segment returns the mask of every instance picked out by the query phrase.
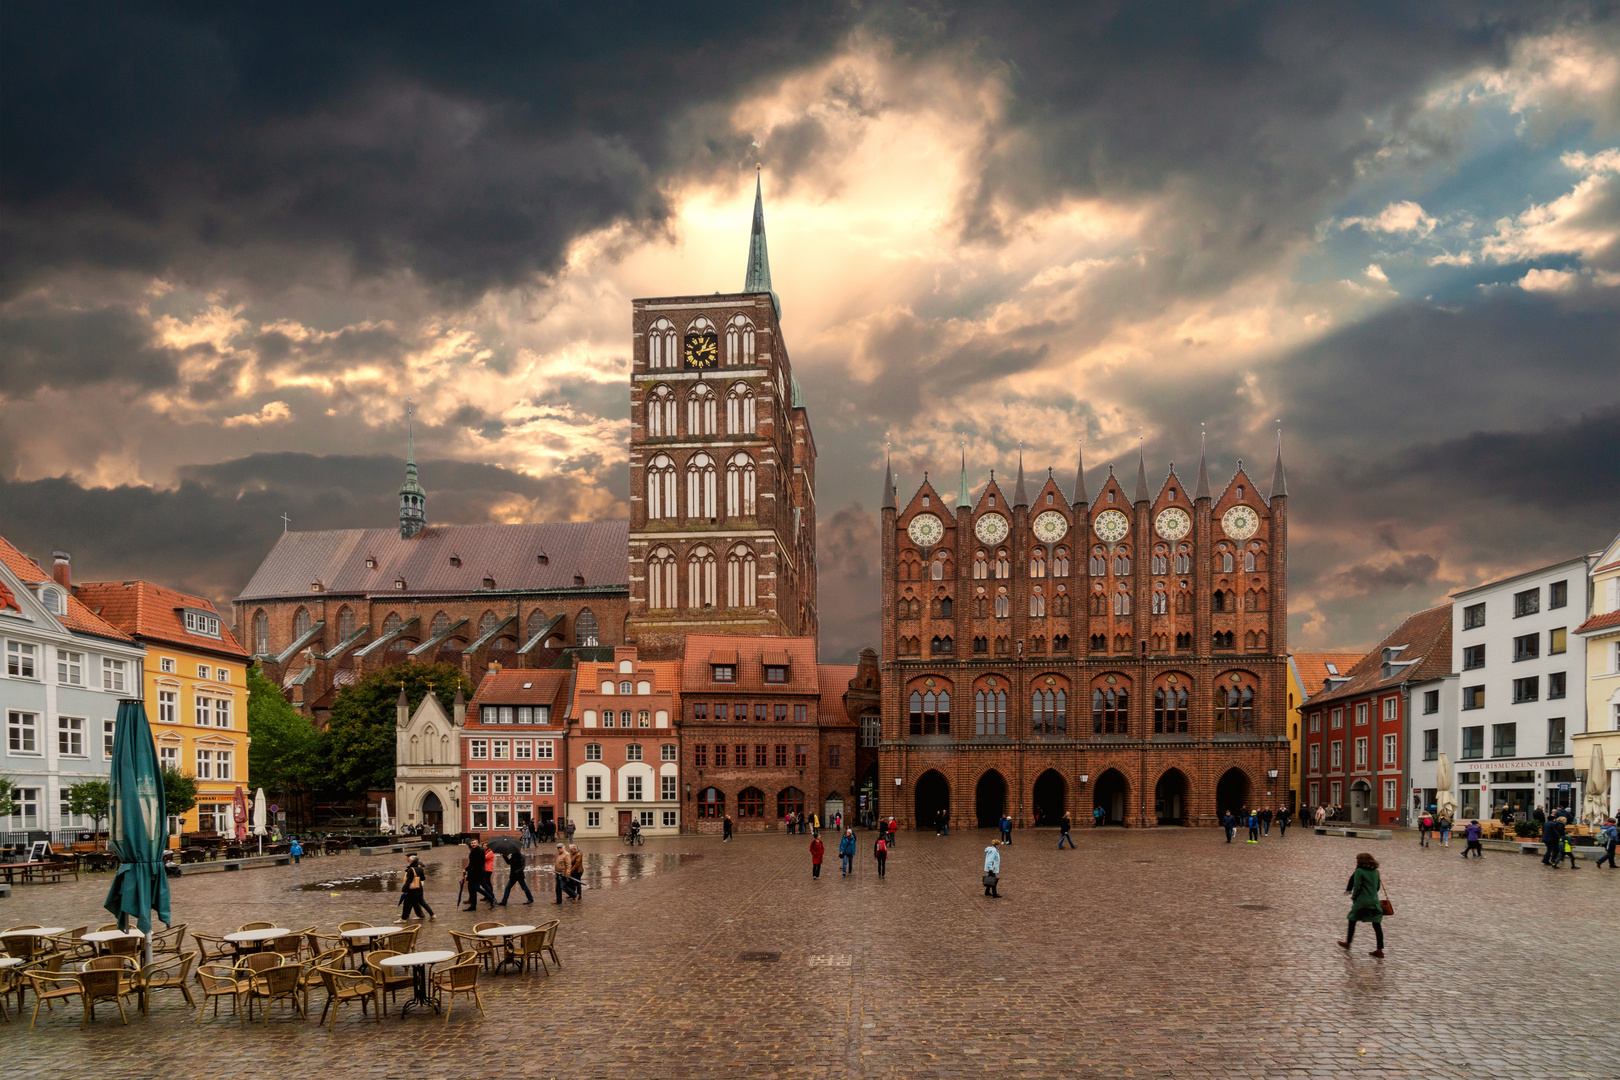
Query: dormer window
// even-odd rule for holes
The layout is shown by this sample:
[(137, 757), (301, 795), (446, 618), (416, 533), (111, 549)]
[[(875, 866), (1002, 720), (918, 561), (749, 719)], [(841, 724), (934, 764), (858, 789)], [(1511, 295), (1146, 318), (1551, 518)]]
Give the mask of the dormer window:
[(576, 587), (585, 585), (585, 577), (581, 574), (575, 574), (573, 578), (573, 583)]
[(452, 555), (449, 560), (451, 565), (458, 568), (462, 565), (462, 561), (458, 555)]
[(482, 586), (485, 589), (493, 589), (495, 586), (495, 582), (492, 576), (484, 576)]
[(406, 581), (401, 577), (395, 579), (394, 586), (395, 590), (404, 590), (406, 587)]
[(365, 565), (367, 569), (375, 569), (377, 565), (377, 561), (375, 557), (368, 556), (365, 560)]
[(310, 587), (312, 592), (316, 592), (317, 593), (322, 591), (322, 583), (319, 581), (313, 581)]
[(43, 589), (40, 595), (41, 602), (45, 608), (53, 614), (61, 616), (66, 614), (63, 594), (54, 589)]
[(787, 683), (787, 667), (778, 665), (766, 665), (764, 668), (764, 681), (767, 683)]
[(549, 565), (549, 557), (543, 552), (537, 554), (536, 558), (539, 565)]
[(735, 683), (735, 665), (723, 664), (711, 665), (711, 677), (713, 682), (720, 683)]
[(220, 621), (218, 617), (209, 613), (185, 608), (183, 612), (184, 625), (188, 632), (216, 638), (220, 637)]

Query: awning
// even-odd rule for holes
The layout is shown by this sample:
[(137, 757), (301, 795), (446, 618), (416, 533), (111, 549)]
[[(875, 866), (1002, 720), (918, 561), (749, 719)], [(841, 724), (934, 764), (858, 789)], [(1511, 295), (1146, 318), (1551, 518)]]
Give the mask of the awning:
[(719, 665), (736, 666), (738, 659), (737, 649), (716, 649), (711, 652), (709, 660), (710, 665)]

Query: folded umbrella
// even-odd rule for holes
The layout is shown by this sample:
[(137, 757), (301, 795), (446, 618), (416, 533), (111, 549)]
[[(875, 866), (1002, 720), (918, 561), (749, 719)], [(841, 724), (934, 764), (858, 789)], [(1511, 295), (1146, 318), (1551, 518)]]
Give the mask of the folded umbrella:
[(131, 917), (147, 938), (147, 963), (150, 959), (151, 913), (155, 910), (166, 925), (170, 923), (170, 892), (162, 858), (168, 840), (166, 798), (159, 762), (143, 703), (138, 699), (126, 699), (119, 702), (109, 783), (109, 843), (121, 861), (103, 907), (117, 917), (120, 928), (126, 928)]

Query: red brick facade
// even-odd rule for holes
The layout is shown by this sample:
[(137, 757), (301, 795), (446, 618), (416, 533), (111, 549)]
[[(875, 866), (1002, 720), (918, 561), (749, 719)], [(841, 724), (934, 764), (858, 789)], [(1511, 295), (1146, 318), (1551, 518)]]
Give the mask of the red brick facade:
[(887, 483), (883, 511), (883, 699), (879, 781), (881, 812), (908, 824), (930, 825), (943, 807), (954, 825), (990, 824), (1004, 811), (1019, 824), (1054, 823), (1065, 811), (1084, 822), (1100, 804), (1111, 824), (1211, 824), (1222, 809), (1284, 800), (1287, 786), (1287, 501), (1279, 452), (1269, 498), (1263, 498), (1241, 466), (1218, 497), (1210, 494), (1204, 462), (1191, 495), (1172, 470), (1154, 497), (1140, 466), (1134, 496), (1111, 473), (1093, 503), (1080, 480), (1072, 502), (1049, 475), (1030, 499), (1021, 470), (1011, 499), (992, 478), (973, 505), (950, 508), (927, 480), (902, 509)]
[(612, 663), (580, 662), (574, 672), (574, 698), (568, 710), (568, 741), (566, 757), (567, 813), (580, 837), (617, 836), (635, 819), (646, 835), (675, 834), (681, 830), (680, 762), (678, 725), (680, 664), (642, 660), (633, 645), (615, 648)]
[(548, 820), (561, 820), (566, 769), (565, 738), (570, 672), (561, 670), (504, 670), (488, 672), (476, 691), (459, 734), (461, 773), (459, 810), (447, 808), (446, 820), (459, 819), (459, 831), (493, 835), (517, 835), (525, 820), (537, 826)]
[[(817, 633), (814, 481), (816, 449), (769, 292), (635, 300), (632, 313), (630, 596), (633, 618), (627, 633), (646, 657), (679, 658), (684, 635), (699, 632), (814, 637)], [(686, 359), (686, 342), (713, 333), (717, 352), (711, 366), (695, 367)]]

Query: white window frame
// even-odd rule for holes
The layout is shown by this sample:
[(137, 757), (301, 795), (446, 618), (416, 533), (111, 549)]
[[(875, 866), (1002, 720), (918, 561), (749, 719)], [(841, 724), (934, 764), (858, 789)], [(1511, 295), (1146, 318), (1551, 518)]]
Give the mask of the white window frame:
[(643, 761), (643, 748), (641, 744), (632, 744), (625, 745), (626, 761), (633, 761), (638, 762)]
[(588, 810), (586, 816), (586, 827), (592, 829), (596, 829), (601, 827), (601, 810)]
[(535, 744), (536, 756), (536, 760), (542, 760), (547, 761), (554, 760), (555, 748), (555, 743), (551, 741), (539, 741)]
[(83, 670), (84, 654), (69, 650), (57, 649), (57, 680), (60, 685), (84, 686)]
[(546, 773), (536, 775), (536, 794), (542, 794), (547, 795), (554, 794), (555, 786), (555, 779), (554, 774)]
[(677, 776), (667, 775), (660, 778), (660, 801), (672, 802), (678, 799), (677, 785), (678, 786)]
[(208, 727), (212, 725), (212, 700), (208, 697), (197, 694), (194, 698), (194, 726), (201, 727)]
[(1383, 783), (1383, 810), (1392, 811), (1398, 809), (1399, 794), (1398, 789), (1398, 781), (1393, 778), (1386, 778)]
[(478, 739), (469, 740), (469, 760), (488, 760), (488, 740)]
[(1384, 747), (1383, 764), (1387, 766), (1393, 766), (1398, 764), (1398, 738), (1396, 734), (1391, 733), (1384, 736)]
[(211, 748), (196, 748), (194, 755), (194, 777), (199, 780), (211, 780), (213, 767), (213, 752)]
[(160, 673), (169, 674), (175, 674), (177, 665), (175, 660), (170, 657), (160, 657)]
[(58, 754), (63, 757), (84, 758), (88, 757), (85, 741), (85, 718), (58, 715)]
[(585, 778), (584, 795), (585, 801), (603, 801), (603, 778), (599, 775), (588, 775)]
[(643, 801), (643, 790), (642, 777), (638, 775), (625, 776), (626, 801)]
[(226, 749), (215, 749), (215, 780), (230, 780), (234, 778), (234, 772), (233, 767), (234, 763), (232, 750)]
[(469, 793), (473, 795), (489, 795), (489, 775), (482, 773), (472, 773), (469, 780)]
[(158, 747), (160, 769), (173, 769), (179, 772), (179, 758), (180, 746), (170, 744), (163, 744)]
[(158, 689), (158, 718), (160, 723), (173, 724), (178, 723), (178, 690)]
[(8, 738), (7, 745), (9, 754), (21, 756), (42, 756), (43, 752), (39, 732), (39, 713), (22, 710), (8, 710), (7, 716)]
[(1369, 750), (1367, 736), (1363, 736), (1355, 738), (1354, 751), (1355, 768), (1360, 769), (1368, 767), (1368, 756)]
[(678, 745), (671, 743), (661, 744), (660, 755), (661, 762), (674, 762), (678, 761)]
[(102, 723), (103, 731), (103, 755), (104, 759), (110, 760), (113, 754), (116, 730), (116, 720), (104, 718)]
[(104, 690), (121, 693), (126, 692), (126, 682), (127, 664), (125, 660), (109, 657), (102, 657), (102, 684)]
[(36, 679), (38, 668), (36, 646), (31, 643), (7, 640), (7, 676), (11, 678), (26, 679)]
[(232, 702), (230, 698), (218, 697), (214, 699), (214, 727), (221, 729), (229, 729), (233, 727), (232, 708)]

